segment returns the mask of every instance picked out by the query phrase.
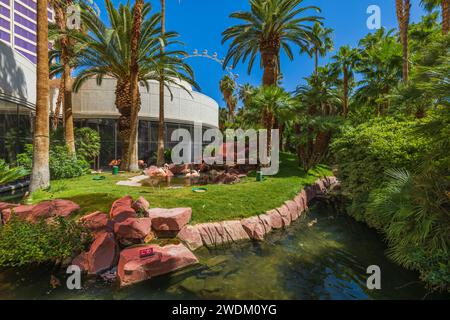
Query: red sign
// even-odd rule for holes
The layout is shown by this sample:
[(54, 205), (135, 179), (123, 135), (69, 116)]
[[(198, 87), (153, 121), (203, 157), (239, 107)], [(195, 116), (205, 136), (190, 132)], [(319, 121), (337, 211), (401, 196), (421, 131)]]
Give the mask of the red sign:
[(153, 248), (145, 248), (147, 249), (143, 249), (139, 251), (139, 254), (140, 258), (144, 258), (147, 257), (152, 256), (154, 255), (154, 251)]

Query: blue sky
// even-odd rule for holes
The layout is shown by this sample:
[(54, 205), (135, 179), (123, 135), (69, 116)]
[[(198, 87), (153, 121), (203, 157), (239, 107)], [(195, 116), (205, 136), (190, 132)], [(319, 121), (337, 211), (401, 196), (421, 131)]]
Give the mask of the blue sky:
[[(167, 30), (177, 31), (185, 45), (185, 50), (190, 54), (195, 48), (202, 52), (205, 48), (210, 53), (217, 52), (220, 58), (227, 53), (227, 44), (221, 45), (221, 33), (228, 27), (234, 24), (236, 20), (228, 17), (231, 12), (248, 9), (248, 2), (244, 0), (166, 0), (167, 14)], [(369, 5), (378, 5), (381, 9), (381, 25), (389, 29), (397, 26), (395, 14), (395, 1), (391, 0), (305, 0), (304, 5), (314, 5), (321, 8), (325, 26), (335, 29), (334, 36), (335, 50), (343, 45), (357, 46), (358, 40), (371, 31), (365, 26), (368, 15), (366, 11)], [(203, 58), (193, 58), (188, 60), (195, 71), (195, 75), (203, 93), (215, 99), (221, 106), (225, 105), (218, 87), (224, 72), (219, 64)], [(283, 55), (281, 65), (284, 78), (282, 86), (288, 90), (293, 90), (302, 81), (304, 77), (310, 75), (313, 69), (313, 61), (306, 55), (298, 54), (293, 62)], [(238, 84), (249, 83), (259, 86), (262, 76), (258, 61), (254, 66), (251, 76), (246, 73), (247, 68), (245, 64), (238, 65), (234, 71), (239, 75)], [(424, 12), (419, 6), (418, 1), (412, 1), (411, 22), (419, 21)], [(160, 9), (160, 0), (145, 1), (150, 2), (156, 11)], [(95, 0), (104, 15), (104, 0)], [(320, 64), (325, 64), (329, 57), (320, 60)], [(126, 0), (113, 0), (115, 4)]]

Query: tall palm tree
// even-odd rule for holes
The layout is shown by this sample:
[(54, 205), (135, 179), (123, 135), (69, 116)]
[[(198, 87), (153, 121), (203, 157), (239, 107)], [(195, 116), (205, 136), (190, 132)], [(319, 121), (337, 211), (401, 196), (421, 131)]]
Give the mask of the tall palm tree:
[[(59, 58), (61, 59), (60, 63), (62, 67), (61, 81), (59, 90), (63, 90), (59, 97), (62, 96), (64, 123), (65, 142), (69, 153), (75, 155), (75, 146), (74, 127), (72, 107), (71, 69), (70, 62), (70, 56), (73, 44), (70, 40), (67, 34), (67, 30), (66, 26), (67, 16), (66, 12), (69, 5), (70, 5), (74, 2), (70, 0), (50, 0), (55, 13), (55, 17), (56, 27), (58, 31), (57, 37), (52, 38), (58, 43), (60, 53)], [(55, 118), (59, 116), (59, 109), (57, 114), (55, 114)]]
[(48, 51), (48, 27), (47, 0), (42, 0), (37, 2), (37, 61), (36, 72), (37, 76), (36, 89), (36, 110), (34, 126), (33, 149), (33, 161), (29, 191), (33, 192), (50, 186), (49, 153), (49, 76)]
[[(159, 82), (159, 115), (158, 132), (157, 155), (157, 165), (161, 167), (164, 163), (164, 130), (164, 115), (165, 117), (164, 110), (165, 99), (164, 84), (165, 79), (163, 71), (161, 72)], [(166, 11), (165, 0), (161, 0), (161, 35), (163, 38), (165, 33), (165, 29)], [(163, 44), (161, 47), (161, 55), (163, 55), (165, 49)]]
[[(74, 37), (82, 44), (83, 48), (78, 55), (77, 60), (80, 71), (74, 81), (73, 90), (77, 91), (85, 81), (94, 77), (100, 85), (104, 77), (110, 77), (116, 79), (115, 104), (120, 114), (118, 125), (119, 136), (122, 142), (122, 160), (128, 155), (131, 130), (132, 97), (130, 93), (131, 83), (131, 70), (130, 66), (131, 56), (131, 41), (133, 32), (133, 10), (129, 3), (125, 5), (121, 4), (116, 10), (110, 0), (106, 0), (106, 7), (109, 21), (107, 25), (92, 11), (82, 12), (82, 19), (88, 33), (79, 33)], [(171, 84), (187, 90), (181, 81), (182, 80), (195, 86), (192, 69), (178, 56), (187, 54), (183, 51), (175, 50), (164, 52), (164, 68), (161, 67), (161, 43), (169, 46), (178, 35), (173, 32), (166, 32), (164, 40), (160, 38), (161, 30), (159, 26), (161, 19), (160, 13), (148, 16), (151, 9), (150, 4), (145, 3), (142, 10), (143, 21), (141, 28), (141, 38), (138, 44), (138, 79), (141, 84), (148, 89), (150, 80), (159, 81), (161, 77), (161, 69), (166, 75), (164, 84), (168, 89)], [(129, 161), (122, 161), (122, 169), (128, 169), (125, 165)], [(140, 103), (140, 97), (138, 92), (138, 106)]]
[(318, 16), (302, 16), (306, 11), (313, 10), (320, 12), (319, 8), (315, 6), (301, 6), (304, 0), (249, 0), (250, 6), (250, 11), (242, 11), (233, 13), (229, 16), (243, 21), (243, 23), (230, 27), (223, 32), (223, 36), (222, 43), (232, 40), (224, 62), (225, 67), (232, 61), (233, 68), (241, 61), (245, 62), (248, 57), (248, 73), (250, 73), (258, 54), (260, 55), (260, 65), (264, 69), (263, 80), (263, 85), (268, 86), (277, 84), (278, 77), (280, 73), (280, 52), (282, 48), (290, 60), (294, 60), (294, 54), (290, 45), (294, 45), (301, 48), (307, 45), (310, 40), (314, 38), (310, 24), (320, 21), (322, 18)]
[(342, 46), (337, 54), (333, 56), (334, 60), (339, 67), (342, 73), (343, 79), (343, 111), (342, 113), (344, 117), (347, 117), (349, 109), (349, 82), (353, 77), (353, 70), (356, 65), (358, 61), (359, 53), (357, 49), (353, 49), (348, 46)]
[(234, 79), (232, 79), (229, 75), (225, 75), (221, 80), (219, 84), (220, 91), (221, 91), (228, 108), (228, 118), (229, 120), (233, 120), (237, 103), (237, 98), (235, 94), (236, 86)]
[(262, 86), (256, 90), (254, 94), (251, 98), (249, 112), (257, 113), (261, 121), (261, 125), (267, 129), (268, 133), (268, 148), (270, 151), (271, 145), (271, 132), (276, 126), (279, 121), (282, 117), (283, 113), (292, 106), (293, 102), (291, 95), (284, 90), (284, 89), (277, 86)]
[(441, 7), (442, 21), (442, 30), (443, 34), (447, 34), (450, 29), (450, 0), (421, 0), (421, 4), (426, 10), (431, 11), (438, 7)]
[(129, 147), (129, 151), (124, 166), (130, 171), (138, 171), (139, 169), (138, 162), (137, 147), (138, 115), (140, 110), (139, 97), (139, 70), (138, 59), (139, 43), (141, 36), (141, 31), (143, 19), (142, 11), (144, 3), (143, 0), (136, 0), (133, 12), (133, 26), (131, 43), (130, 72), (130, 93), (132, 101), (131, 119)]
[(329, 28), (323, 28), (321, 24), (317, 22), (313, 25), (312, 32), (313, 37), (310, 40), (307, 46), (303, 47), (301, 51), (308, 53), (309, 57), (314, 57), (314, 74), (317, 80), (318, 72), (319, 57), (324, 57), (329, 51), (333, 50), (333, 43), (332, 36), (333, 30)]
[(410, 0), (396, 0), (396, 14), (398, 22), (400, 37), (401, 42), (403, 51), (403, 71), (402, 69), (403, 77), (403, 81), (407, 83), (409, 76), (409, 58), (408, 37), (408, 33), (410, 17), (410, 11), (411, 5)]

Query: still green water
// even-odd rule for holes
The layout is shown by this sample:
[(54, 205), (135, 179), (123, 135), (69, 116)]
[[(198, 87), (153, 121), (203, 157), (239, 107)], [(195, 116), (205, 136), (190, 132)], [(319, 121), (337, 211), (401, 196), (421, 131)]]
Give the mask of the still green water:
[[(195, 252), (201, 264), (173, 274), (156, 278), (122, 290), (115, 284), (108, 284), (99, 279), (84, 279), (82, 290), (68, 290), (64, 285), (64, 275), (61, 275), (63, 286), (51, 290), (49, 269), (44, 267), (35, 269), (5, 270), (0, 273), (0, 299), (408, 299), (437, 298), (448, 299), (449, 296), (428, 294), (416, 273), (408, 271), (390, 262), (384, 255), (385, 246), (378, 234), (364, 225), (356, 222), (345, 215), (339, 215), (325, 203), (316, 203), (304, 221), (297, 222), (287, 230), (279, 231), (269, 235), (266, 242), (258, 243), (247, 242), (218, 250), (209, 251), (205, 247)], [(381, 269), (381, 290), (368, 290), (366, 286), (366, 268), (371, 265), (378, 265)], [(317, 219), (317, 223), (312, 226), (310, 222)]]

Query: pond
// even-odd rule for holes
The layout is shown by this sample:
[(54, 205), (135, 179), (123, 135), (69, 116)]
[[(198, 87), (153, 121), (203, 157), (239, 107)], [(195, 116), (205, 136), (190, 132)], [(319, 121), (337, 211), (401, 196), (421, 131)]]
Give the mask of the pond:
[[(205, 247), (195, 252), (201, 263), (189, 269), (153, 279), (137, 285), (123, 289), (118, 288), (116, 284), (106, 284), (100, 280), (88, 279), (84, 281), (82, 290), (70, 291), (63, 286), (52, 290), (49, 284), (49, 269), (43, 268), (0, 271), (0, 299), (404, 299), (441, 298), (448, 299), (449, 295), (428, 294), (420, 280), (417, 273), (408, 271), (396, 265), (387, 259), (384, 254), (386, 247), (377, 233), (345, 215), (339, 215), (330, 207), (323, 203), (316, 203), (305, 220), (295, 224), (286, 230), (272, 233), (265, 242), (257, 243), (246, 242), (223, 249), (209, 251)], [(366, 286), (366, 268), (371, 265), (378, 265), (381, 269), (381, 290), (368, 290)]]

